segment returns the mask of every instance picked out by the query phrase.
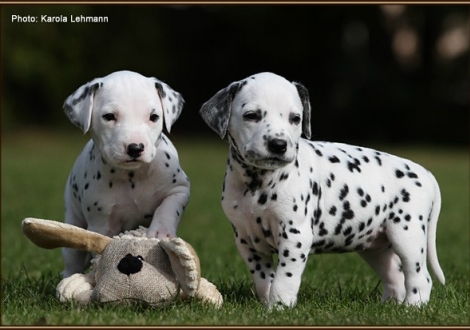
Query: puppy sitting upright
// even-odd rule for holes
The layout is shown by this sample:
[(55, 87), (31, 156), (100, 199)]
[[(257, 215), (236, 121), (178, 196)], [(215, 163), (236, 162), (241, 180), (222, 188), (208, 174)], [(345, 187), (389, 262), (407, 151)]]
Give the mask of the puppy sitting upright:
[[(419, 304), (429, 301), (432, 284), (426, 262), (428, 257), (431, 267), (442, 284), (445, 280), (438, 262), (435, 243), (436, 229), (441, 203), (439, 188), (434, 176), (422, 167), (408, 160), (370, 149), (337, 143), (313, 142), (301, 138), (302, 133), (310, 139), (310, 105), (308, 91), (300, 83), (292, 83), (273, 73), (261, 73), (233, 83), (220, 91), (202, 106), (200, 113), (207, 124), (223, 138), (228, 137), (230, 148), (222, 197), (222, 206), (234, 229), (236, 244), (252, 275), (259, 298), (269, 307), (280, 305), (295, 306), (303, 271), (309, 254), (357, 251), (379, 275), (383, 284), (382, 300), (392, 299), (409, 304)], [(273, 263), (273, 253), (279, 254), (277, 268)]]
[[(175, 236), (182, 212), (189, 201), (189, 180), (179, 165), (178, 154), (170, 140), (162, 133), (164, 124), (168, 132), (181, 113), (184, 102), (183, 98), (166, 84), (155, 78), (148, 78), (134, 72), (126, 71), (119, 71), (102, 78), (97, 78), (82, 86), (66, 99), (63, 108), (69, 119), (85, 133), (90, 130), (91, 138), (76, 161), (69, 176), (65, 191), (65, 222), (83, 228), (111, 237), (123, 231), (135, 229), (140, 225), (149, 227), (147, 236), (161, 238)], [(87, 253), (79, 250), (63, 248), (63, 256), (65, 264), (64, 277), (84, 271), (88, 262)]]

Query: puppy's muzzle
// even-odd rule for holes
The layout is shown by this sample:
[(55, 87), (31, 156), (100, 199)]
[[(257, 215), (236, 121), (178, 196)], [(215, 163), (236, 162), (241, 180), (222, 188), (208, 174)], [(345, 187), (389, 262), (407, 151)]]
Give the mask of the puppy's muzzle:
[(144, 146), (142, 143), (136, 144), (137, 143), (132, 143), (128, 145), (127, 149), (127, 153), (132, 159), (136, 159), (140, 157), (142, 154), (144, 150)]

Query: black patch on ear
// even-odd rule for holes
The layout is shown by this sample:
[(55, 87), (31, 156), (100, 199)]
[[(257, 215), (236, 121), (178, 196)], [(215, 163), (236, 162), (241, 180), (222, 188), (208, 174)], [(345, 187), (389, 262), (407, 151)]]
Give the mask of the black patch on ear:
[[(83, 101), (88, 97), (92, 98), (97, 89), (103, 86), (103, 82), (97, 82), (90, 85), (91, 81), (81, 87), (65, 100), (62, 108), (66, 115), (71, 121), (75, 125), (81, 129), (85, 131), (84, 127), (84, 123), (80, 123), (80, 106), (76, 105)], [(79, 96), (75, 98), (74, 97), (78, 90), (84, 86), (85, 87)]]
[(164, 90), (162, 85), (158, 82), (155, 82), (155, 86), (159, 93), (162, 99), (166, 97), (166, 94)]
[(79, 97), (71, 101), (71, 105), (73, 106), (77, 104), (83, 100), (87, 97), (92, 94), (94, 94), (95, 91), (103, 85), (103, 84), (104, 83), (100, 82), (95, 83), (95, 84), (87, 86)]
[(300, 98), (302, 103), (303, 109), (302, 131), (306, 138), (309, 139), (311, 138), (311, 126), (310, 122), (311, 114), (311, 107), (310, 103), (309, 94), (307, 88), (301, 84), (296, 82), (292, 82), (297, 89)]
[(202, 117), (208, 126), (220, 135), (221, 138), (224, 138), (226, 134), (231, 113), (231, 107), (233, 99), (236, 95), (246, 83), (245, 81), (241, 82), (236, 82), (223, 89), (218, 92), (209, 100), (203, 104), (199, 112)]

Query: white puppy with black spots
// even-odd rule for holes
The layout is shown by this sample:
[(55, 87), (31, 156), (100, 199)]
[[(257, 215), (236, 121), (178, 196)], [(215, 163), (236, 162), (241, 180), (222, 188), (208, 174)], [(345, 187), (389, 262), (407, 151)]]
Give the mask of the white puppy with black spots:
[[(168, 132), (181, 113), (184, 101), (180, 94), (158, 79), (146, 77), (132, 71), (118, 71), (102, 78), (97, 78), (83, 85), (66, 99), (63, 108), (69, 119), (85, 133), (89, 131), (92, 137), (77, 159), (68, 178), (65, 191), (65, 222), (83, 228), (111, 237), (126, 230), (136, 229), (140, 225), (148, 227), (147, 237), (163, 238), (175, 236), (183, 211), (189, 200), (190, 182), (180, 166), (176, 149), (163, 132), (164, 125)], [(68, 248), (63, 248), (63, 256), (65, 264), (64, 277), (84, 272), (88, 264), (89, 259), (86, 252)]]
[[(416, 163), (376, 150), (337, 143), (310, 141), (301, 137), (302, 133), (310, 139), (310, 103), (307, 89), (302, 85), (271, 73), (261, 73), (233, 83), (220, 91), (202, 106), (200, 113), (206, 123), (222, 137), (229, 140), (229, 155), (223, 188), (222, 207), (234, 229), (236, 244), (252, 275), (258, 297), (267, 307), (295, 305), (303, 271), (309, 254), (356, 251), (379, 275), (383, 284), (382, 301), (390, 299), (415, 305), (426, 303), (430, 297), (432, 282), (427, 269), (426, 257), (440, 282), (444, 284), (445, 280), (437, 258), (435, 239), (441, 200), (438, 184), (432, 174)], [(273, 265), (272, 256), (278, 254), (277, 266)]]

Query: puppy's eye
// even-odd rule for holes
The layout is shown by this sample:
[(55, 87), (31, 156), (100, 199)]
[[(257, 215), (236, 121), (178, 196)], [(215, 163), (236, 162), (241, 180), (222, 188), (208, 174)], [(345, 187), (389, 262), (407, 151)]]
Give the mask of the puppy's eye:
[(243, 119), (246, 121), (252, 121), (257, 122), (261, 119), (261, 115), (259, 111), (250, 111), (243, 114)]
[(116, 118), (114, 114), (112, 113), (109, 113), (105, 114), (101, 117), (105, 120), (108, 121), (112, 121), (116, 120)]
[(144, 258), (140, 255), (139, 255), (136, 257), (142, 261), (144, 261)]
[(292, 124), (296, 125), (300, 124), (301, 120), (301, 116), (297, 114), (291, 114), (289, 118), (289, 122)]
[(158, 121), (159, 117), (157, 114), (151, 114), (149, 118), (150, 121), (155, 123), (156, 122)]

